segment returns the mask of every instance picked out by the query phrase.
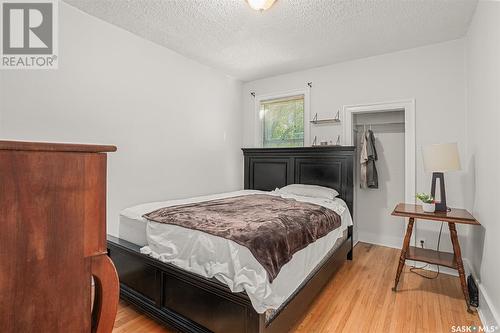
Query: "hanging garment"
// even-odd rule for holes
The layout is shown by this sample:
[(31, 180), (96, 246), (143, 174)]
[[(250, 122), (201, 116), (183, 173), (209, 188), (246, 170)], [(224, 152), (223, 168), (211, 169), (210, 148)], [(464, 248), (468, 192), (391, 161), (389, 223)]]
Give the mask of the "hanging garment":
[(376, 167), (375, 162), (378, 158), (377, 153), (375, 146), (375, 138), (373, 132), (370, 130), (368, 130), (365, 138), (367, 159), (366, 166), (366, 183), (368, 188), (378, 188), (378, 175)]
[(360, 162), (360, 187), (363, 188), (368, 188), (367, 177), (367, 172), (368, 152), (368, 148), (367, 131), (363, 131), (361, 138)]

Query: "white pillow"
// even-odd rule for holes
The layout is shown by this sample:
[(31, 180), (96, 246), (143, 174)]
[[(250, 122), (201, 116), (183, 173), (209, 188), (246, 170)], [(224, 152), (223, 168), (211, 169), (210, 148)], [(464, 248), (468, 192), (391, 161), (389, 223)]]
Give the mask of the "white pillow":
[(280, 192), (294, 195), (310, 197), (317, 198), (323, 198), (327, 199), (332, 200), (340, 194), (334, 189), (329, 188), (321, 186), (314, 185), (296, 184), (292, 184), (281, 188)]

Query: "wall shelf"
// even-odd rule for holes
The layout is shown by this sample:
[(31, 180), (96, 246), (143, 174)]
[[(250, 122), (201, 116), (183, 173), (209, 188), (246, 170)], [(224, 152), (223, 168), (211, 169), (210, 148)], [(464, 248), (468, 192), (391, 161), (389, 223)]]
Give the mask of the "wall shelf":
[(340, 123), (340, 120), (338, 119), (331, 118), (329, 119), (323, 119), (311, 120), (310, 123), (313, 124), (318, 124), (335, 123)]
[(310, 120), (311, 125), (312, 124), (340, 124), (341, 122), (339, 117), (339, 113), (338, 111), (335, 117), (335, 118), (318, 119), (318, 115), (317, 112), (312, 120)]

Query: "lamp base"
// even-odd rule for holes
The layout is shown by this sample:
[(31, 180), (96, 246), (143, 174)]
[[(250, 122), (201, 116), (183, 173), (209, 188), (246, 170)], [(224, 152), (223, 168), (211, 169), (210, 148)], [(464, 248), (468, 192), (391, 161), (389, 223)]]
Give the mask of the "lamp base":
[(439, 178), (439, 182), (440, 186), (439, 185), (440, 200), (439, 202), (435, 201), (435, 211), (439, 212), (443, 212), (448, 210), (448, 208), (446, 204), (446, 197), (444, 181), (444, 173), (440, 172), (433, 172), (432, 178), (431, 189), (431, 194), (433, 198), (436, 198), (436, 182)]

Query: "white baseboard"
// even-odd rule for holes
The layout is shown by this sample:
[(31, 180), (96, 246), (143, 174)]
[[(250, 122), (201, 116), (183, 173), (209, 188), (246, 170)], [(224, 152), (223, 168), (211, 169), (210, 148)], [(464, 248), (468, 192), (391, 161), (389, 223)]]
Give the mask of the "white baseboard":
[(361, 231), (358, 230), (358, 241), (371, 244), (383, 246), (392, 248), (401, 249), (402, 241), (401, 237), (393, 237)]
[(494, 327), (497, 332), (500, 328), (500, 318), (496, 309), (493, 308), (492, 303), (485, 289), (483, 284), (478, 283), (479, 295), (479, 307), (477, 310), (483, 326)]
[(499, 314), (494, 307), (485, 287), (477, 278), (477, 274), (473, 269), (468, 259), (464, 258), (464, 266), (467, 273), (472, 275), (478, 287), (479, 293), (479, 306), (477, 309), (477, 311), (483, 326), (488, 327), (493, 327), (497, 332), (500, 328), (500, 318)]
[[(439, 268), (439, 272), (445, 274), (458, 277), (459, 276), (458, 272), (454, 269), (453, 269), (446, 267), (440, 266)], [(438, 271), (438, 267), (439, 266), (430, 264), (424, 268), (423, 269), (428, 271), (437, 272)], [(412, 265), (416, 265), (414, 266), (419, 267), (426, 265), (426, 263), (417, 261), (409, 261), (411, 266)]]

